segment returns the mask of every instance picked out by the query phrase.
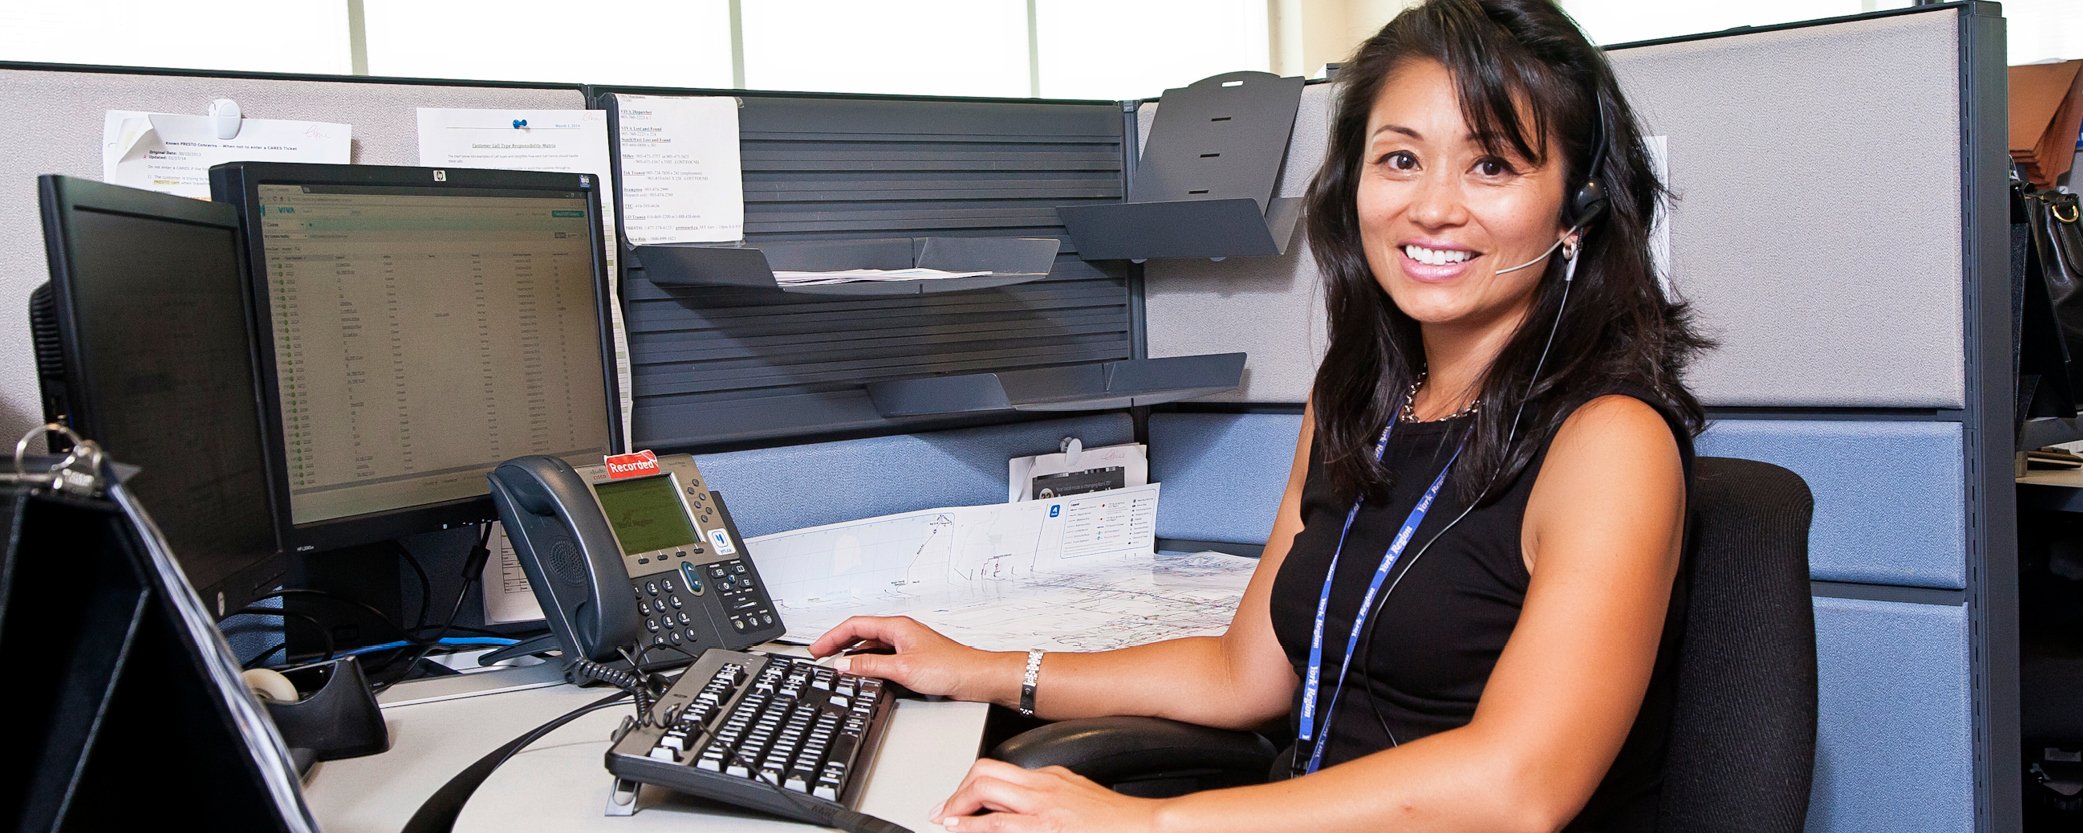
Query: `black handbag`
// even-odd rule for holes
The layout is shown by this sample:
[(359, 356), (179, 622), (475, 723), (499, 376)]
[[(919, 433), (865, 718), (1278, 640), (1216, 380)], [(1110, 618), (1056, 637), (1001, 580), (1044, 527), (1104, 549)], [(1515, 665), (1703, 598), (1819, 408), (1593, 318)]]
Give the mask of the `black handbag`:
[(238, 665), (152, 523), (93, 444), (79, 440), (69, 456), (54, 463), (25, 458), (18, 443), (11, 473), (0, 462), (0, 521), (6, 524), (0, 563), (0, 665), (6, 668), (14, 716), (0, 741), (0, 770), (18, 773), (0, 781), (0, 830), (44, 831), (141, 829), (187, 818), (220, 829), (303, 833), (316, 830), (280, 734), (240, 679)]
[(2083, 223), (2076, 194), (2039, 190), (2014, 179), (2012, 207), (2013, 314), (2018, 340), (2014, 364), (2018, 381), (2016, 415), (2020, 421), (2037, 417), (2073, 418), (2083, 400)]
[(2083, 223), (2079, 223), (2079, 202), (2076, 194), (2050, 191), (2032, 191), (2025, 194), (2034, 251), (2038, 256), (2053, 309), (2072, 352), (2083, 343)]

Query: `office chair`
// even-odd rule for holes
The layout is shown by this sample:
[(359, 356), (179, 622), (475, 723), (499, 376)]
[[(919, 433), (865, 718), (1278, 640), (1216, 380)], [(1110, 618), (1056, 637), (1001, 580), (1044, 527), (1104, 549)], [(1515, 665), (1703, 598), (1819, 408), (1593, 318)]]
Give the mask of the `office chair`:
[[(1817, 708), (1817, 671), (1807, 543), (1814, 501), (1803, 479), (1782, 467), (1750, 460), (1704, 457), (1697, 459), (1689, 509), (1689, 603), (1678, 661), (1673, 725), (1664, 770), (1660, 830), (1798, 833), (1804, 828), (1813, 771)], [(1201, 727), (1155, 718), (1111, 717), (1058, 722), (1025, 732), (997, 746), (990, 756), (1031, 768), (1058, 764), (1128, 795), (1157, 796), (1264, 781), (1273, 765), (1275, 745), (1257, 734)]]

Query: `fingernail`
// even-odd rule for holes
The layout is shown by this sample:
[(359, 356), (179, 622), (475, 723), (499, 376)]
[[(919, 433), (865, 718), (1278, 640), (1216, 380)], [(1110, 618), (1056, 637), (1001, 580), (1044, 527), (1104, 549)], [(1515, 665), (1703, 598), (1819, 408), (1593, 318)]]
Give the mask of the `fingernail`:
[(928, 819), (937, 821), (943, 813), (945, 806), (945, 801), (935, 805), (928, 813)]
[(834, 662), (832, 667), (838, 671), (844, 673), (849, 672), (852, 661), (852, 657), (842, 656)]
[(960, 817), (949, 817), (939, 822), (943, 827), (951, 830), (957, 828), (961, 819)]

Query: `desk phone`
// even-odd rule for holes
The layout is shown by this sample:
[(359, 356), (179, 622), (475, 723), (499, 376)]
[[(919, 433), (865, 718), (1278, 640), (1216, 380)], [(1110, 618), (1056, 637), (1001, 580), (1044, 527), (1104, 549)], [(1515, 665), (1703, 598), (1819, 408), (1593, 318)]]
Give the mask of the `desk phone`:
[(708, 489), (691, 456), (639, 453), (607, 457), (603, 464), (575, 467), (556, 457), (530, 456), (504, 462), (488, 475), (494, 503), (567, 663), (580, 658), (611, 664), (621, 660), (618, 649), (641, 649), (645, 667), (679, 666), (710, 648), (741, 649), (778, 637), (786, 630), (720, 497)]

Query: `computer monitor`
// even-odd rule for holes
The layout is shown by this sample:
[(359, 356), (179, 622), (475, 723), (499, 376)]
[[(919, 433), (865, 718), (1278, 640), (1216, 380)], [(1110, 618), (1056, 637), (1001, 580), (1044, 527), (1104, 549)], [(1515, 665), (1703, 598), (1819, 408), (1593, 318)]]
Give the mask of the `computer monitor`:
[(244, 261), (237, 215), (229, 206), (61, 176), (44, 176), (38, 179), (51, 282), (32, 293), (31, 312), (45, 416), (98, 443), (116, 461), (141, 467), (128, 486), (160, 526), (189, 582), (219, 616), (267, 595), (282, 579), (266, 474)]
[(213, 198), (236, 208), (244, 224), (255, 300), (263, 412), (279, 538), (291, 552), (342, 547), (496, 519), (485, 475), (504, 459), (541, 453), (589, 464), (618, 445), (619, 425), (599, 198), (602, 184), (586, 174), (246, 162), (217, 166), (211, 173)]

